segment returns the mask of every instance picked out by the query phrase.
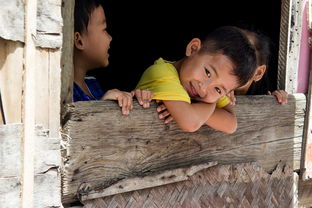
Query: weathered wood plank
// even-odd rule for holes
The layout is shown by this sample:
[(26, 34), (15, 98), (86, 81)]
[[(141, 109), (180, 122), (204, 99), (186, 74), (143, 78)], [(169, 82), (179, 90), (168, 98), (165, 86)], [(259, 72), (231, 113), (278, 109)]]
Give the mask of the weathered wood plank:
[(23, 154), (23, 158), (22, 163), (23, 163), (22, 178), (22, 190), (21, 194), (22, 202), (21, 207), (24, 208), (29, 207), (33, 207), (34, 203), (34, 167), (35, 145), (35, 135), (36, 107), (36, 103), (35, 99), (37, 95), (38, 90), (38, 86), (36, 86), (37, 63), (35, 62), (37, 61), (35, 41), (34, 34), (36, 34), (36, 30), (37, 26), (36, 24), (37, 10), (37, 0), (31, 1), (25, 1), (25, 36), (24, 59), (24, 84), (23, 115), (24, 131), (22, 147)]
[[(62, 15), (64, 24), (63, 29), (63, 43), (62, 48), (61, 65), (62, 69), (61, 74), (61, 100), (62, 106), (63, 106), (68, 103), (72, 102), (73, 92), (73, 79), (74, 75), (73, 68), (73, 47), (74, 29), (73, 24), (74, 26), (74, 6), (75, 0), (65, 0), (67, 1), (63, 1), (62, 11)], [(63, 112), (63, 109), (60, 110)]]
[(25, 16), (24, 9), (24, 1), (22, 0), (12, 0), (8, 1), (4, 0), (0, 0), (1, 9), (0, 22), (0, 37), (1, 37), (8, 40), (20, 41), (24, 41), (24, 14)]
[[(303, 134), (302, 154), (301, 161), (300, 175), (301, 179), (305, 180), (309, 178), (312, 178), (312, 131), (311, 133), (312, 127), (312, 73), (310, 73), (309, 76), (309, 80), (306, 109), (305, 122)], [(311, 9), (312, 5), (311, 4), (311, 0), (309, 0), (307, 5), (309, 13), (308, 14), (308, 21), (310, 31), (311, 29), (311, 20), (312, 22), (311, 15)], [(310, 72), (312, 68), (312, 65), (310, 65)]]
[(298, 72), (299, 60), (302, 23), (304, 1), (286, 0), (282, 0), (281, 11), (280, 37), (278, 68), (278, 88), (286, 90), (289, 93), (297, 93), (297, 87), (298, 77), (297, 79)]
[(61, 201), (60, 193), (61, 193), (60, 175), (58, 169), (52, 169), (43, 174), (36, 174), (34, 179), (35, 183), (34, 188), (34, 208), (59, 208), (63, 207)]
[(21, 186), (21, 182), (20, 173), (22, 169), (21, 162), (22, 161), (20, 149), (21, 149), (21, 145), (23, 129), (23, 125), (19, 123), (20, 124), (14, 124), (0, 125), (0, 207), (3, 208), (20, 207), (21, 200), (20, 198)]
[(309, 180), (302, 181), (304, 180), (299, 180), (298, 190), (299, 202), (299, 206), (303, 208), (304, 207), (311, 207), (312, 205), (312, 179), (309, 179)]
[(60, 129), (61, 107), (61, 62), (60, 64), (61, 56), (61, 51), (59, 50), (51, 50), (50, 48), (49, 53), (49, 107), (48, 105), (49, 113), (49, 137), (54, 138), (59, 138), (60, 133)]
[(0, 204), (1, 208), (7, 208), (20, 207), (21, 201), (20, 195), (21, 189), (21, 182), (19, 178), (17, 177), (0, 178)]
[[(4, 112), (7, 123), (21, 123), (22, 119), (21, 120), (22, 114), (22, 100), (23, 78), (22, 74), (23, 68), (23, 43), (10, 41), (0, 38), (0, 88), (2, 97), (2, 101), (4, 106)], [(2, 118), (0, 118), (0, 124), (2, 124)]]
[(19, 176), (21, 169), (21, 161), (22, 161), (20, 149), (21, 145), (22, 136), (23, 128), (22, 124), (9, 124), (5, 125), (0, 125), (0, 178), (5, 177), (15, 177)]
[[(37, 15), (37, 21), (36, 36), (35, 40), (36, 46), (44, 48), (61, 48), (62, 44), (62, 27), (61, 4), (62, 0), (38, 0), (37, 8), (38, 6)], [(24, 42), (25, 38), (25, 8), (24, 1), (20, 0), (12, 0), (10, 1), (0, 0), (1, 9), (0, 22), (0, 37), (8, 40), (19, 41)]]
[(299, 169), (303, 123), (306, 99), (303, 94), (289, 95), (288, 105), (279, 105), (273, 96), (248, 96), (238, 97), (236, 108), (238, 119), (238, 129), (236, 133), (229, 135), (215, 131), (205, 125), (195, 133), (186, 133), (181, 131), (175, 123), (165, 125), (158, 119), (155, 104), (149, 109), (144, 109), (136, 104), (134, 109), (129, 116), (122, 116), (118, 106), (113, 102), (81, 102), (70, 104), (65, 118), (68, 119), (64, 127), (64, 141), (67, 145), (63, 155), (65, 162), (65, 167), (63, 171), (63, 189), (64, 203), (73, 200), (79, 185), (85, 182), (89, 183), (93, 189), (106, 187), (124, 178), (147, 175), (156, 172), (212, 161), (216, 161), (220, 164), (227, 164), (239, 162), (258, 161), (267, 171), (271, 171), (280, 160), (286, 163), (293, 169)]
[(89, 200), (117, 194), (122, 193), (154, 187), (161, 186), (168, 184), (179, 182), (187, 180), (196, 173), (213, 166), (217, 165), (216, 161), (203, 164), (197, 165), (187, 168), (180, 168), (164, 171), (158, 174), (154, 174), (143, 177), (126, 178), (109, 187), (102, 190), (87, 190), (90, 188), (87, 183), (83, 184), (79, 188), (78, 192), (80, 200), (83, 201)]
[(38, 4), (37, 17), (37, 31), (36, 46), (44, 48), (61, 48), (62, 44), (62, 25), (63, 25), (61, 13), (61, 6), (62, 0), (37, 0)]

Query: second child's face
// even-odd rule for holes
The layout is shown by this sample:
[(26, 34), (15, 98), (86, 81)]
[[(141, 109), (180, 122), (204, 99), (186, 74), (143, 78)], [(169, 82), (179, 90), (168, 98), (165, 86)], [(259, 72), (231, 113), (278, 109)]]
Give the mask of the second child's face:
[(107, 26), (105, 14), (102, 6), (95, 8), (92, 12), (87, 29), (82, 36), (84, 39), (85, 48), (84, 52), (87, 59), (90, 64), (90, 67), (94, 68), (99, 67), (106, 67), (109, 63), (109, 56), (108, 52), (112, 38), (106, 30)]
[(233, 64), (230, 59), (223, 55), (219, 54), (215, 55), (194, 53), (186, 58), (181, 64), (179, 69), (179, 74), (181, 83), (188, 93), (192, 99), (208, 103), (214, 103), (218, 101), (223, 95), (225, 95), (237, 87), (238, 87), (238, 81), (236, 77), (232, 74), (233, 70)]

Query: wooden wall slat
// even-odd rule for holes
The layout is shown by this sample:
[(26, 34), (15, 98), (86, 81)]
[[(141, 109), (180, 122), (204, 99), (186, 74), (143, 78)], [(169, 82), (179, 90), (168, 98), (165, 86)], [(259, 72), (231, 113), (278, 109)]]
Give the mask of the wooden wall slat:
[(196, 164), (204, 162), (215, 161), (221, 164), (225, 164), (254, 161), (258, 161), (267, 171), (271, 171), (280, 160), (286, 163), (294, 170), (299, 168), (301, 149), (303, 122), (306, 99), (303, 94), (289, 95), (288, 105), (279, 105), (273, 96), (246, 96), (238, 97), (236, 108), (238, 119), (238, 129), (236, 133), (229, 135), (215, 131), (205, 126), (195, 133), (186, 133), (181, 131), (175, 123), (165, 125), (158, 119), (154, 104), (150, 109), (144, 109), (136, 104), (134, 109), (129, 116), (122, 116), (118, 106), (113, 102), (105, 101), (73, 103), (69, 105), (66, 118), (68, 119), (64, 129), (64, 142), (68, 145), (63, 154), (65, 162), (65, 167), (63, 171), (63, 201), (68, 202), (73, 200), (79, 185), (84, 182), (88, 183), (95, 189), (105, 187), (123, 178), (144, 175), (169, 169)]
[(0, 206), (4, 208), (20, 207), (21, 203), (20, 195), (21, 191), (21, 179), (20, 175), (22, 168), (22, 156), (20, 151), (22, 140), (23, 126), (20, 122), (19, 124), (14, 124), (0, 125)]
[[(22, 119), (22, 101), (23, 79), (23, 75), (22, 77), (23, 71), (23, 43), (10, 41), (0, 38), (0, 87), (3, 105), (4, 105), (4, 110), (6, 121), (6, 123), (21, 123)], [(2, 124), (2, 119), (0, 115), (0, 124)]]

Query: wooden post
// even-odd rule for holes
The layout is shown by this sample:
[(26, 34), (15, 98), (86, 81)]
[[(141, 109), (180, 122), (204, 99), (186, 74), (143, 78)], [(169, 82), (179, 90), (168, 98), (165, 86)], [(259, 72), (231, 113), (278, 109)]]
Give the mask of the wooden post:
[[(310, 63), (309, 85), (308, 87), (307, 102), (306, 113), (305, 118), (304, 131), (302, 149), (301, 163), (300, 170), (301, 176), (300, 174), (300, 179), (305, 180), (309, 178), (312, 178), (312, 129), (312, 110), (311, 112), (312, 106), (312, 74), (311, 72), (312, 68), (312, 64)], [(311, 0), (309, 0), (308, 3), (308, 22), (309, 30), (311, 31), (312, 24), (311, 13)]]
[(65, 104), (72, 102), (73, 74), (74, 76), (73, 69), (73, 45), (74, 29), (73, 24), (74, 26), (74, 5), (75, 1), (73, 0), (65, 0), (67, 1), (63, 1), (63, 6), (62, 10), (63, 22), (64, 26), (63, 27), (63, 42), (61, 62), (62, 69), (61, 82), (61, 102), (62, 106), (65, 106)]
[(278, 71), (278, 88), (286, 91), (291, 94), (296, 93), (297, 87), (297, 72), (299, 64), (300, 44), (301, 39), (302, 17), (302, 9), (303, 5), (302, 1), (292, 0), (282, 0), (281, 15), (279, 50)]
[(36, 50), (34, 40), (36, 37), (37, 0), (26, 0), (25, 5), (25, 36), (24, 59), (25, 63), (24, 66), (25, 74), (24, 83), (25, 87), (23, 111), (24, 117), (23, 121), (24, 125), (23, 152), (22, 190), (22, 208), (28, 208), (33, 207), (34, 201), (33, 193), (34, 191), (34, 158), (35, 136), (35, 124), (36, 108), (35, 104), (36, 90), (35, 80), (36, 74)]

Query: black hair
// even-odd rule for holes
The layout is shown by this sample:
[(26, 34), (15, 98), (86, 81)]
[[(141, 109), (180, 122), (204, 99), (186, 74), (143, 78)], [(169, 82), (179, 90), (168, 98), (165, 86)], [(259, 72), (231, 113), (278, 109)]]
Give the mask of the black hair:
[(242, 32), (239, 28), (232, 26), (224, 26), (216, 29), (208, 34), (205, 38), (202, 43), (203, 43), (199, 53), (221, 54), (227, 56), (234, 64), (234, 69), (233, 73), (238, 79), (239, 86), (243, 86), (245, 84), (251, 79), (255, 71), (256, 67), (256, 56), (254, 47), (251, 44), (246, 36)]
[(253, 82), (248, 89), (246, 95), (260, 95), (267, 94), (269, 90), (270, 92), (272, 89), (272, 87), (269, 80), (268, 73), (269, 64), (271, 60), (271, 49), (273, 44), (271, 40), (268, 36), (258, 29), (256, 29), (252, 26), (243, 26), (242, 29), (243, 33), (245, 33), (248, 38), (251, 42), (251, 44), (255, 47), (257, 60), (257, 67), (262, 66), (260, 65), (265, 65), (267, 69), (266, 70), (262, 78), (256, 82)]
[(104, 7), (103, 6), (103, 2), (100, 0), (75, 0), (74, 20), (74, 32), (79, 32), (80, 34), (87, 30), (88, 25), (90, 20), (91, 15), (94, 9), (100, 6)]

